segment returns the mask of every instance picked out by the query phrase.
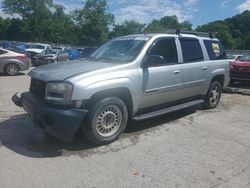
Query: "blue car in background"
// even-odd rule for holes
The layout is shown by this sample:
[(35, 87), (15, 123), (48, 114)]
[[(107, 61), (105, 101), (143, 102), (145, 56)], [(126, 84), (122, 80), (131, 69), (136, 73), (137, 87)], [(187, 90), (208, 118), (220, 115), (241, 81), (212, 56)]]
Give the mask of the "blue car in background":
[(6, 49), (14, 45), (14, 42), (10, 41), (0, 41), (0, 48), (2, 48)]
[(19, 43), (21, 44), (17, 44), (15, 47), (19, 49), (24, 50), (28, 49), (31, 45), (23, 43)]
[(76, 60), (81, 58), (81, 53), (76, 49), (66, 49), (68, 50), (64, 50), (68, 53), (69, 57), (69, 60)]

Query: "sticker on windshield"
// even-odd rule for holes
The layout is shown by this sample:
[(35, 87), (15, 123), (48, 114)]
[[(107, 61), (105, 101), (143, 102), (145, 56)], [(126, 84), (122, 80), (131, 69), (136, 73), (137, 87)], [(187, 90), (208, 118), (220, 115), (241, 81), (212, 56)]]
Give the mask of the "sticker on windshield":
[(220, 48), (218, 43), (212, 43), (212, 46), (214, 53), (220, 53)]

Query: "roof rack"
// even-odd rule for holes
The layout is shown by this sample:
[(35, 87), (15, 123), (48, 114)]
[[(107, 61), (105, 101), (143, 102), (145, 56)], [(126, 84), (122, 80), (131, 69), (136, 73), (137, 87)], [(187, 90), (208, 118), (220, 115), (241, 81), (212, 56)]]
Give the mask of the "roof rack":
[(183, 34), (189, 34), (197, 36), (204, 37), (215, 38), (214, 34), (212, 33), (199, 32), (193, 31), (189, 31), (177, 29), (169, 29), (171, 30), (167, 30), (166, 33), (169, 34), (174, 34), (178, 35)]

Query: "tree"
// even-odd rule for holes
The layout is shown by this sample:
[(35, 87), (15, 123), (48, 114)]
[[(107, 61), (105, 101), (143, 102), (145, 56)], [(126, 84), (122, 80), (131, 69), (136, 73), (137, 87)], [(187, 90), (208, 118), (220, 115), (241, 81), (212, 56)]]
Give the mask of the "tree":
[(44, 11), (48, 11), (49, 8), (53, 6), (53, 0), (4, 0), (2, 3), (2, 8), (4, 13), (12, 15), (17, 15), (21, 17), (23, 19), (28, 19), (32, 16), (39, 16), (40, 13), (44, 13)]
[[(240, 14), (236, 15), (231, 18), (226, 19), (225, 21), (228, 23), (230, 32), (232, 32), (234, 40), (235, 38), (236, 43), (237, 47), (241, 49), (250, 49), (248, 45), (247, 47), (248, 42), (246, 41), (250, 40), (247, 38), (250, 38), (250, 26), (249, 22), (250, 18), (250, 11), (248, 10)], [(238, 43), (239, 41), (242, 43)], [(237, 31), (237, 33), (234, 32)]]
[(177, 16), (166, 16), (164, 17), (163, 17), (159, 20), (154, 20), (150, 23), (149, 23), (145, 29), (145, 32), (164, 32), (169, 29), (179, 29), (188, 30), (192, 30), (192, 25), (189, 21), (185, 21), (181, 23), (178, 20)]
[(143, 32), (143, 28), (144, 28), (146, 24), (144, 24), (131, 20), (129, 21), (127, 20), (121, 24), (115, 24), (112, 33), (111, 31), (111, 35), (112, 37), (125, 36), (123, 35), (137, 34)]
[(224, 45), (227, 49), (233, 49), (234, 45), (234, 39), (232, 37), (231, 33), (229, 31), (229, 27), (227, 23), (228, 22), (222, 21), (215, 21), (204, 25), (197, 27), (196, 31), (207, 32), (214, 33), (217, 38), (219, 38)]
[(108, 39), (109, 33), (109, 28), (114, 22), (114, 18), (113, 14), (108, 13), (108, 8), (106, 0), (87, 0), (84, 5), (83, 9), (76, 10), (74, 13), (74, 19), (76, 23), (78, 28), (79, 44), (90, 45), (99, 45), (103, 43)]

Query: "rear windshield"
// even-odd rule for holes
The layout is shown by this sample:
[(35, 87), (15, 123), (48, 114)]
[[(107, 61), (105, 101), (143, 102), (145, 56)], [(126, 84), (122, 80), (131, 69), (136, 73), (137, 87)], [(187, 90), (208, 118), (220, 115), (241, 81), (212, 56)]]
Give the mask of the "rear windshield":
[(223, 59), (227, 59), (225, 51), (223, 45), (218, 41), (208, 40), (204, 40), (204, 43), (206, 47), (210, 60), (216, 60)]

